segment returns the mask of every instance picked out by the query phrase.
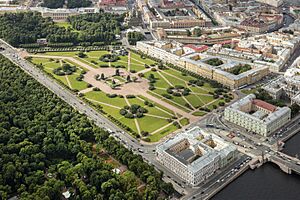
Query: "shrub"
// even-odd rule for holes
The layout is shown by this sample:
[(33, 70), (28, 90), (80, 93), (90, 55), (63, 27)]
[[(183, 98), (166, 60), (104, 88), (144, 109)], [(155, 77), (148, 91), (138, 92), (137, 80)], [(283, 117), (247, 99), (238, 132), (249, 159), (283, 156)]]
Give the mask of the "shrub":
[(132, 99), (130, 98), (135, 98), (135, 95), (126, 95), (126, 98)]
[(151, 68), (151, 71), (156, 72), (158, 70), (155, 68)]
[(145, 137), (149, 135), (149, 132), (145, 131), (141, 131), (141, 135)]
[(110, 65), (105, 65), (101, 64), (100, 67), (103, 68), (108, 68), (109, 66)]
[(173, 92), (173, 96), (179, 97), (180, 95), (181, 97), (181, 93), (177, 92)]
[(218, 102), (219, 106), (224, 106), (226, 104), (223, 102), (219, 102), (219, 104)]
[(118, 112), (123, 116), (125, 116), (128, 112), (126, 109), (122, 109)]
[(175, 85), (175, 88), (178, 89), (184, 89), (184, 86), (180, 85)]
[(151, 90), (155, 90), (155, 87), (152, 85), (150, 85), (148, 89)]
[(168, 94), (162, 94), (162, 96), (168, 99), (173, 99), (171, 98), (173, 97)]
[(93, 90), (94, 91), (101, 91), (98, 87), (94, 87)]
[(117, 97), (117, 94), (105, 94), (108, 96), (106, 97), (113, 98)]
[(168, 88), (167, 91), (167, 93), (172, 94), (173, 94), (173, 90), (170, 88)]

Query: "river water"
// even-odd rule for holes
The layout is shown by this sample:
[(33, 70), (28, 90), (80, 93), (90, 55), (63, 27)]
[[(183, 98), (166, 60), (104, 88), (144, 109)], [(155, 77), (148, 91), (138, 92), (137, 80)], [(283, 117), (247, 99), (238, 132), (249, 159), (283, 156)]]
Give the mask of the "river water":
[[(266, 164), (261, 167), (255, 170), (248, 170), (242, 175), (212, 198), (214, 200), (300, 200), (300, 175), (296, 175), (294, 174), (290, 175), (286, 174), (279, 169), (280, 168), (273, 164)], [(294, 156), (298, 154), (300, 158), (300, 132), (286, 143), (285, 148), (283, 152), (289, 155)]]

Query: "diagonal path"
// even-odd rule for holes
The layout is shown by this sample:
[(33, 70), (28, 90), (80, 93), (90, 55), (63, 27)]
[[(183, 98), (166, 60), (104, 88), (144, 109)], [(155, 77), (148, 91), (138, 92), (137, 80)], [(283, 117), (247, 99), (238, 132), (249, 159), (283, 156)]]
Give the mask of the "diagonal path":
[(85, 68), (91, 71), (95, 69), (94, 68), (87, 64), (82, 62), (83, 61), (79, 61), (77, 58), (62, 56), (54, 56), (50, 55), (52, 56), (46, 55), (30, 54), (30, 57), (34, 57), (47, 58), (65, 59), (77, 64), (80, 65)]
[[(140, 127), (137, 119), (135, 118), (134, 117), (135, 124), (138, 131), (139, 136), (141, 133)], [(132, 106), (131, 105), (127, 98), (125, 96), (124, 99), (128, 106)]]
[(88, 99), (90, 101), (105, 105), (113, 108), (120, 109), (122, 108), (117, 106), (116, 106), (102, 102), (88, 98), (85, 99)]
[(70, 81), (69, 80), (68, 76), (66, 75), (63, 77), (65, 78), (67, 83), (69, 87), (69, 88), (73, 89)]

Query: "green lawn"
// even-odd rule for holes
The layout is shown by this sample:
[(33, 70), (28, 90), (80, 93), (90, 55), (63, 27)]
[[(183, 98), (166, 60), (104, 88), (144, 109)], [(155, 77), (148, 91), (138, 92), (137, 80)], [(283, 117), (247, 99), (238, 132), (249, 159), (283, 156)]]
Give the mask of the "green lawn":
[(208, 109), (213, 110), (213, 105), (217, 105), (215, 106), (219, 107), (219, 102), (224, 102), (224, 100), (220, 99), (217, 100), (213, 102), (208, 105), (207, 104), (207, 108), (210, 108)]
[(189, 119), (185, 118), (184, 118), (179, 121), (182, 126), (185, 126), (189, 124)]
[(126, 100), (125, 102), (124, 98), (117, 97), (113, 98), (109, 98), (104, 92), (98, 91), (90, 91), (85, 94), (85, 97), (91, 99), (108, 104), (113, 105), (113, 106), (122, 108), (127, 105)]
[(258, 88), (255, 88), (251, 89), (245, 89), (241, 90), (241, 92), (247, 95), (250, 94), (257, 92)]
[(197, 108), (203, 106), (204, 104), (200, 99), (199, 101), (199, 97), (201, 99), (198, 95), (190, 94), (187, 96), (184, 97), (190, 102), (190, 103), (193, 107)]
[(83, 81), (77, 81), (76, 78), (80, 76), (76, 74), (72, 74), (72, 75), (67, 76), (71, 84), (72, 89), (75, 89), (79, 90), (79, 91), (87, 88), (87, 83)]
[(136, 63), (151, 65), (151, 64), (155, 64), (156, 62), (150, 59), (146, 58), (144, 59), (140, 57), (141, 56), (133, 52), (130, 52), (131, 56), (131, 62)]
[[(157, 88), (152, 91), (148, 91), (148, 93), (186, 112), (193, 112), (193, 115), (198, 116), (202, 116), (207, 113), (197, 109), (205, 105), (212, 110), (214, 105), (218, 106), (219, 102), (224, 101), (219, 99), (215, 100), (209, 92), (214, 92), (216, 88), (212, 88), (207, 82), (202, 86), (187, 85), (190, 80), (196, 80), (196, 78), (183, 74), (176, 70), (169, 68), (166, 69), (155, 71), (150, 71), (144, 74), (144, 78), (148, 78), (150, 74), (154, 75), (156, 82), (152, 84)], [(120, 109), (127, 105), (125, 99), (121, 97), (110, 98), (104, 93), (100, 91), (92, 91), (85, 93), (85, 97), (94, 104), (98, 104), (102, 106), (104, 111), (113, 117), (132, 129), (133, 131), (138, 132), (135, 121), (137, 121), (141, 131), (148, 131), (150, 134), (163, 127), (166, 127), (157, 133), (149, 136), (149, 137), (152, 142), (157, 141), (164, 136), (178, 129), (174, 125), (169, 123), (166, 119), (170, 119), (175, 116), (180, 117), (179, 115), (168, 109), (160, 105), (155, 104), (144, 97), (129, 98), (128, 100), (130, 104), (136, 104), (140, 105), (148, 110), (144, 117), (135, 120), (126, 118), (119, 113)], [(87, 56), (84, 58), (77, 57), (78, 51), (74, 51), (72, 52), (50, 52), (43, 54), (46, 55), (61, 56), (72, 57), (95, 68), (99, 68), (102, 65), (110, 65), (99, 60), (100, 56), (109, 53), (108, 51), (96, 51), (84, 52)], [(65, 76), (53, 76), (68, 86), (67, 80), (70, 82), (71, 88), (79, 90), (79, 91), (87, 88), (87, 84), (83, 81), (77, 81), (76, 79), (80, 74), (82, 70), (89, 71), (75, 64), (70, 61), (66, 60), (66, 62), (76, 66), (78, 70), (73, 74), (68, 76), (68, 80)], [(143, 59), (137, 54), (131, 52), (130, 69), (138, 72), (145, 69), (145, 64), (150, 65), (156, 63), (155, 61), (148, 59)], [(191, 90), (190, 95), (177, 97), (172, 95), (172, 99), (165, 99), (162, 95), (167, 93), (166, 89), (177, 85), (181, 85)], [(55, 60), (46, 58), (33, 58), (32, 61), (37, 64), (42, 63), (46, 72), (53, 74), (53, 69), (61, 66), (61, 63)], [(110, 64), (112, 65), (123, 65), (128, 71), (128, 56), (120, 56), (119, 60)], [(179, 121), (182, 126), (189, 124), (188, 118), (184, 118)], [(153, 108), (144, 104), (145, 99), (146, 100), (154, 104)], [(189, 104), (196, 109), (189, 108), (186, 104)], [(68, 24), (61, 24), (61, 26), (68, 26)], [(118, 80), (123, 81), (117, 77)]]
[(138, 118), (138, 121), (140, 125), (141, 130), (148, 131), (150, 133), (169, 124), (170, 123), (166, 121), (168, 120), (156, 118), (156, 117), (149, 116), (145, 116), (141, 118)]
[(80, 52), (78, 51), (67, 51), (63, 52), (52, 52), (38, 53), (39, 54), (45, 55), (60, 56), (65, 56), (74, 57)]
[(66, 29), (70, 28), (72, 32), (78, 32), (78, 33), (82, 31), (79, 31), (72, 28), (72, 25), (68, 22), (56, 22), (54, 23), (60, 27), (64, 27)]
[(149, 136), (148, 138), (149, 138), (151, 142), (156, 142), (158, 141), (165, 136), (177, 130), (177, 127), (172, 124), (163, 130), (159, 132)]
[(203, 116), (207, 114), (206, 112), (201, 111), (197, 111), (193, 113), (192, 114), (192, 115), (197, 116)]
[[(73, 64), (72, 62), (68, 61), (63, 61), (77, 67), (77, 71), (74, 74), (66, 76), (59, 76), (54, 74), (53, 71), (55, 69), (59, 67), (61, 67), (61, 62), (57, 62), (58, 60), (53, 59), (53, 60), (46, 58), (37, 58), (33, 57), (31, 61), (31, 62), (35, 64), (39, 64), (42, 63), (45, 71), (53, 75), (54, 77), (55, 78), (63, 82), (64, 84), (72, 89), (82, 90), (87, 88), (87, 83), (83, 81), (78, 81), (77, 82), (76, 77), (78, 77), (83, 68), (78, 66), (77, 64)], [(70, 87), (66, 78), (67, 77), (71, 85), (71, 87)]]

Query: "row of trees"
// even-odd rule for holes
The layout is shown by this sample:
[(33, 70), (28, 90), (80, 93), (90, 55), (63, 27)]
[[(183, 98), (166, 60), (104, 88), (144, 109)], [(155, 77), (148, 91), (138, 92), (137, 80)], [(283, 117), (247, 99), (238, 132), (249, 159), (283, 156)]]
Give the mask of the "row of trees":
[[(88, 7), (92, 5), (92, 2), (89, 0), (68, 0), (66, 5), (68, 9), (69, 8), (73, 8)], [(42, 6), (45, 7), (56, 9), (57, 8), (62, 8), (64, 6), (65, 0), (44, 0)]]
[[(133, 200), (146, 199), (159, 199), (162, 190), (169, 194), (173, 191), (171, 185), (162, 182), (161, 175), (151, 166), (143, 162), (141, 156), (134, 154), (122, 146), (104, 131), (90, 122), (87, 117), (77, 112), (61, 100), (57, 96), (41, 85), (4, 57), (0, 56), (0, 141), (0, 155), (1, 159), (0, 166), (0, 195), (3, 200), (17, 194), (22, 199), (61, 199), (63, 190), (69, 190), (74, 199), (129, 199)], [(121, 175), (114, 173), (112, 165), (106, 164), (99, 153), (103, 151), (107, 152), (122, 163), (128, 166), (129, 171)], [(145, 190), (138, 192), (136, 176), (146, 183)], [(93, 148), (95, 141), (97, 145)]]
[(142, 41), (141, 40), (145, 39), (145, 37), (142, 33), (134, 31), (135, 32), (128, 32), (127, 36), (129, 44), (132, 45), (136, 45), (137, 40), (138, 41)]
[(78, 30), (77, 32), (57, 26), (51, 18), (43, 18), (40, 13), (34, 12), (28, 12), (24, 13), (6, 13), (0, 16), (0, 37), (4, 39), (12, 45), (15, 46), (35, 46), (38, 38), (46, 38), (49, 44), (56, 44), (75, 45), (86, 43), (99, 43), (110, 44), (116, 41), (115, 34), (119, 34), (123, 28), (121, 24), (124, 20), (124, 16), (101, 12), (92, 14), (73, 16), (69, 18), (69, 21), (72, 25), (73, 29)]

